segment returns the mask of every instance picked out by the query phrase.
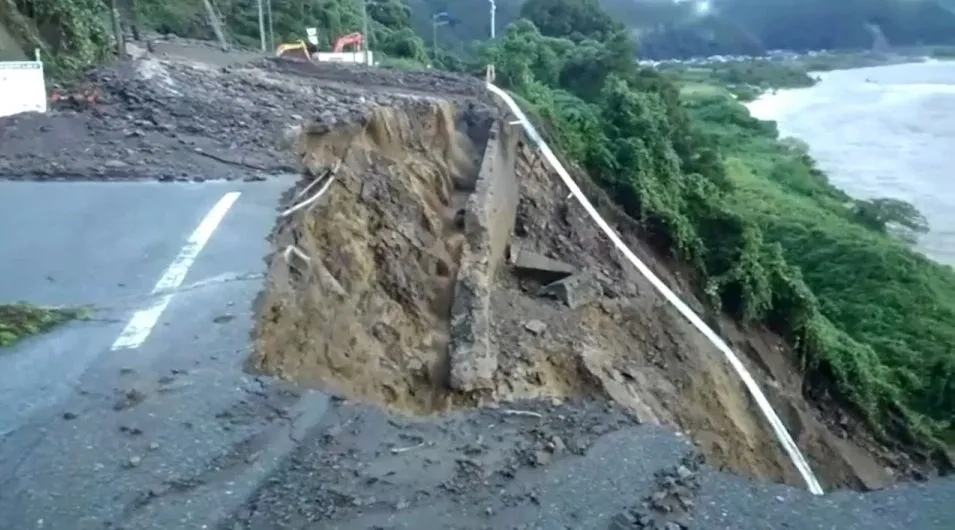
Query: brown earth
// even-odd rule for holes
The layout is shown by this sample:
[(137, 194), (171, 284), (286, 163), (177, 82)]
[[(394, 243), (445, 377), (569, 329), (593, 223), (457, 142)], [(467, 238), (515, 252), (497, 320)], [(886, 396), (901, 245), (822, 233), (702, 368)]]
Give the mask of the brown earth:
[[(489, 111), (476, 102), (455, 109), (439, 102), (417, 102), (372, 112), (350, 124), (336, 128), (314, 122), (301, 128), (296, 153), (305, 160), (306, 175), (288, 206), (314, 193), (318, 180), (336, 176), (325, 195), (313, 205), (282, 220), (272, 237), (277, 252), (270, 257), (270, 282), (261, 299), (254, 368), (406, 413), (425, 414), (488, 403), (538, 397), (603, 396), (623, 405), (642, 421), (673, 425), (688, 433), (715, 465), (748, 475), (795, 484), (802, 482), (741, 383), (718, 352), (619, 255), (555, 176), (549, 173), (522, 136), (518, 142), (516, 174), (521, 193), (509, 253), (535, 251), (585, 272), (602, 294), (577, 309), (539, 293), (541, 281), (516, 275), (514, 266), (499, 266), (489, 283), (489, 362), (478, 346), (467, 370), (493, 374), (467, 386), (455, 382), (456, 291), (461, 255), (468, 248), (471, 198), (475, 167), (461, 163), (457, 153), (485, 150), (476, 129), (488, 126)], [(724, 317), (708, 318), (746, 361), (826, 486), (871, 489), (918, 473), (917, 466), (906, 457), (878, 445), (862, 431), (819, 411), (802, 397), (802, 379), (791, 366), (788, 348), (767, 331), (744, 329)], [(701, 313), (703, 308), (684, 282), (640, 243), (636, 225), (614, 210), (591, 183), (581, 181), (635, 251)]]
[[(749, 475), (796, 484), (801, 482), (737, 378), (719, 354), (621, 257), (529, 147), (521, 132), (512, 133), (478, 80), (430, 72), (411, 73), (330, 65), (319, 69), (288, 61), (242, 62), (208, 47), (196, 52), (170, 45), (163, 53), (94, 73), (88, 81), (102, 96), (98, 105), (59, 104), (47, 115), (0, 119), (0, 178), (63, 179), (159, 179), (256, 178), (305, 168), (303, 180), (287, 197), (285, 208), (327, 189), (318, 201), (280, 220), (274, 233), (268, 286), (260, 298), (253, 363), (255, 368), (409, 414), (424, 414), (529, 397), (564, 398), (581, 395), (617, 401), (641, 421), (671, 425), (691, 435), (714, 465)], [(724, 317), (708, 315), (709, 323), (740, 352), (827, 487), (871, 488), (916, 475), (927, 468), (902, 453), (879, 446), (845, 413), (822, 412), (802, 397), (803, 381), (787, 348), (769, 332), (742, 328)], [(518, 276), (513, 261), (526, 250), (555, 259), (581, 274), (593, 297), (578, 307), (540, 293), (541, 275)], [(617, 211), (582, 174), (577, 181), (639, 256), (693, 307), (704, 312), (676, 266), (658, 258), (640, 242), (638, 226)], [(482, 209), (480, 177), (489, 137), (512, 146), (502, 149), (514, 167), (520, 196), (504, 193), (517, 204), (516, 210)], [(498, 230), (507, 228), (507, 249), (496, 239), (484, 242), (475, 227)], [(454, 303), (468, 287), (474, 297), (466, 320)], [(482, 336), (466, 345), (460, 328)], [(459, 275), (461, 267), (492, 274)]]

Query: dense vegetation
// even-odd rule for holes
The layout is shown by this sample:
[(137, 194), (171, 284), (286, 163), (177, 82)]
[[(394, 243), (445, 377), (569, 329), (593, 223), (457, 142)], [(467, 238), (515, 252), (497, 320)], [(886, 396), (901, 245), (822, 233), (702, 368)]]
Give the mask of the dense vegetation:
[[(553, 123), (562, 151), (590, 173), (628, 213), (644, 225), (646, 239), (662, 251), (693, 266), (700, 289), (713, 304), (745, 322), (769, 326), (794, 344), (814, 390), (827, 390), (853, 405), (881, 432), (898, 436), (933, 436), (951, 428), (955, 402), (955, 274), (912, 251), (905, 242), (888, 234), (893, 224), (924, 232), (924, 220), (907, 204), (891, 200), (855, 201), (830, 185), (800, 145), (780, 142), (774, 124), (757, 121), (724, 89), (682, 77), (676, 83), (657, 71), (642, 69), (631, 60), (633, 45), (624, 27), (587, 0), (578, 1), (574, 10), (561, 11), (571, 0), (527, 0), (522, 13), (528, 17), (510, 24), (500, 41), (482, 46), (481, 55), (495, 62), (499, 81), (534, 105), (539, 114)], [(751, 76), (741, 74), (737, 82), (752, 82)]]
[[(530, 17), (544, 36), (571, 37), (569, 30), (585, 29), (587, 24), (600, 23), (597, 4), (605, 6), (614, 20), (622, 21), (637, 38), (641, 57), (654, 59), (719, 54), (761, 54), (770, 49), (870, 48), (879, 43), (901, 46), (920, 44), (955, 44), (955, 9), (945, 8), (947, 0), (713, 0), (708, 11), (701, 11), (699, 1), (672, 2), (657, 0), (569, 0), (541, 2), (534, 0), (496, 0), (498, 32), (517, 17)], [(389, 56), (424, 61), (432, 48), (438, 48), (441, 65), (456, 66), (457, 58), (473, 59), (476, 43), (485, 41), (490, 32), (489, 0), (291, 0), (287, 2), (272, 2), (267, 45), (304, 38), (306, 26), (318, 26), (322, 46), (327, 47), (340, 35), (361, 29), (363, 1), (370, 17), (370, 41), (375, 49)], [(26, 49), (41, 48), (59, 70), (73, 71), (103, 60), (109, 53), (109, 0), (0, 0), (0, 21)], [(214, 38), (202, 0), (115, 0), (126, 22), (132, 21), (134, 12), (145, 29), (197, 38)], [(231, 42), (255, 47), (259, 46), (256, 0), (210, 0), (224, 22)], [(574, 20), (598, 12), (594, 20)], [(436, 27), (432, 17), (443, 12)], [(552, 12), (541, 11), (543, 5)]]
[[(477, 58), (495, 62), (499, 83), (520, 96), (549, 124), (564, 155), (589, 172), (625, 211), (644, 226), (644, 238), (662, 252), (693, 267), (699, 290), (713, 306), (733, 314), (742, 321), (770, 327), (794, 345), (813, 391), (824, 389), (853, 405), (878, 431), (898, 436), (934, 437), (952, 428), (955, 413), (955, 274), (911, 251), (903, 240), (889, 234), (900, 228), (908, 234), (926, 230), (924, 220), (907, 204), (889, 200), (856, 201), (831, 186), (800, 145), (779, 141), (774, 124), (757, 121), (720, 85), (759, 87), (810, 84), (805, 69), (770, 63), (743, 63), (699, 70), (651, 70), (634, 63), (635, 43), (624, 23), (602, 11), (594, 0), (526, 0), (496, 41), (475, 46)], [(301, 37), (305, 26), (317, 25), (325, 46), (338, 35), (361, 28), (360, 3), (350, 0), (304, 0), (273, 5), (275, 41)], [(427, 61), (425, 41), (412, 30), (413, 18), (404, 0), (369, 2), (373, 47), (417, 65)], [(188, 37), (213, 37), (199, 2), (138, 0), (135, 6), (145, 27)], [(85, 5), (69, 23), (41, 12), (73, 39), (86, 38), (97, 54), (79, 56), (78, 63), (90, 63), (102, 50), (102, 12), (94, 0), (44, 0), (36, 5)], [(254, 45), (258, 40), (253, 0), (218, 2), (233, 41)], [(442, 54), (438, 65), (461, 67)]]
[(39, 49), (55, 73), (75, 72), (103, 62), (109, 52), (109, 35), (103, 22), (104, 6), (101, 0), (0, 0), (0, 23), (25, 50)]

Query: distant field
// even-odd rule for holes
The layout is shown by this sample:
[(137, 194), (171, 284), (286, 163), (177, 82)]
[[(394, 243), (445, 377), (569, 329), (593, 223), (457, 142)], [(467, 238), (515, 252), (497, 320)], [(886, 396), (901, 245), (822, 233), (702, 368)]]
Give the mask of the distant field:
[(699, 96), (720, 95), (729, 96), (730, 92), (723, 87), (712, 84), (691, 82), (681, 86), (681, 94), (688, 96)]

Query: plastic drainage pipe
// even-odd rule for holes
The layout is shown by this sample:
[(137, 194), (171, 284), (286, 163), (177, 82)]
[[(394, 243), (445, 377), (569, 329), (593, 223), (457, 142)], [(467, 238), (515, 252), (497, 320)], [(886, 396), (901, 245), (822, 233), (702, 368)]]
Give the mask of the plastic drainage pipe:
[(795, 467), (803, 479), (809, 491), (816, 496), (825, 493), (805, 457), (751, 374), (728, 345), (642, 262), (627, 246), (619, 236), (599, 214), (561, 164), (552, 151), (510, 95), (488, 81), (487, 89), (501, 99), (515, 115), (529, 137), (539, 149), (547, 162), (560, 177), (588, 214), (632, 265), (698, 330), (720, 351), (741, 379), (763, 415), (769, 423), (777, 440), (786, 452)]

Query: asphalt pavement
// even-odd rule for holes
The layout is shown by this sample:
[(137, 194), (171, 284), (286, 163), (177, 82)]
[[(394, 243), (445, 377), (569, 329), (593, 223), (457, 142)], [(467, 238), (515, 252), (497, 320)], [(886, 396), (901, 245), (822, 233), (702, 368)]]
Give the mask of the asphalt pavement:
[(75, 322), (0, 351), (0, 529), (200, 528), (223, 517), (252, 490), (291, 445), (289, 433), (321, 414), (326, 400), (322, 394), (294, 392), (269, 380), (244, 374), (241, 367), (249, 352), (253, 300), (262, 287), (267, 240), (281, 193), (290, 186), (292, 177), (261, 182), (154, 183), (0, 182), (0, 299), (47, 304), (90, 305), (90, 319)]

